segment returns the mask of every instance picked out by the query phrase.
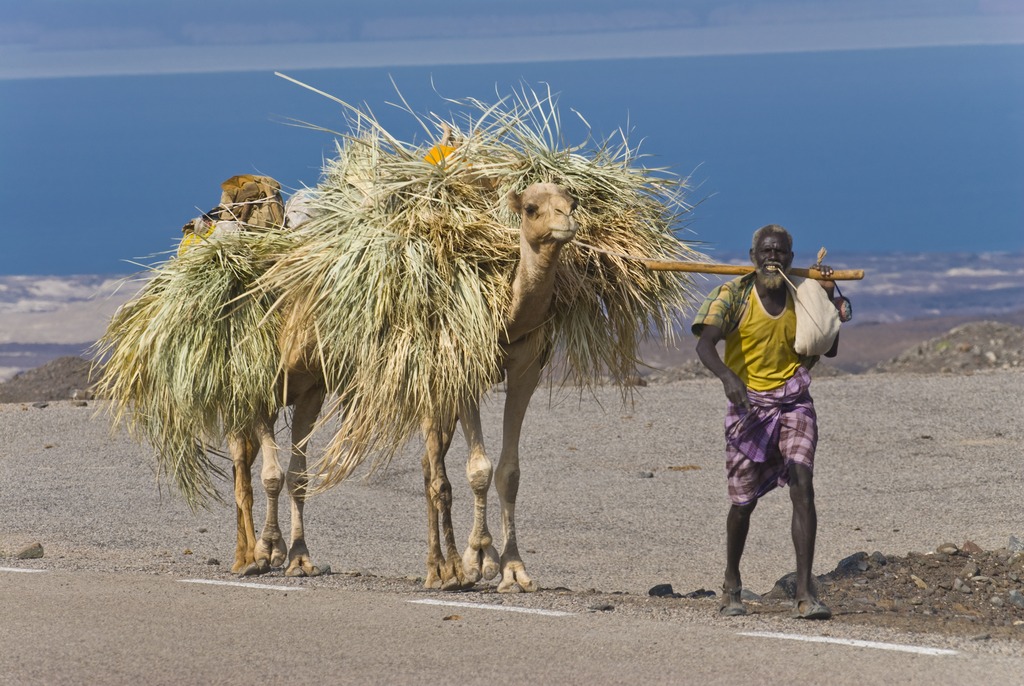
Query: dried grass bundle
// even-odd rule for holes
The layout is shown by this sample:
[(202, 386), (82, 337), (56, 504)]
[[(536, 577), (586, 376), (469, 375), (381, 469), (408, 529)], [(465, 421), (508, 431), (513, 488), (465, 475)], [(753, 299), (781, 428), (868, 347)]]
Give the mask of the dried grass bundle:
[(320, 472), (327, 484), (338, 481), (370, 455), (382, 465), (418, 430), (424, 416), (453, 416), (461, 399), (483, 393), (495, 383), (500, 338), (519, 252), (518, 218), (505, 206), (505, 193), (542, 181), (558, 183), (580, 200), (578, 239), (564, 248), (546, 340), (558, 351), (563, 379), (585, 386), (607, 380), (623, 385), (637, 371), (639, 343), (654, 333), (670, 337), (676, 318), (693, 303), (695, 291), (687, 275), (647, 270), (636, 257), (696, 261), (703, 257), (673, 234), (688, 207), (684, 201), (685, 181), (662, 170), (642, 167), (623, 134), (618, 141), (564, 143), (556, 98), (524, 90), (493, 105), (474, 100), (452, 101), (463, 113), (452, 121), (433, 115), (417, 119), (427, 133), (451, 130), (454, 150), (444, 159), (431, 146), (402, 142), (387, 132), (370, 113), (335, 99), (349, 112), (349, 129), (313, 194), (314, 218), (297, 232), (294, 244), (259, 281), (269, 291), (284, 294), (297, 339), (314, 329), (325, 376), (338, 401), (331, 413), (342, 418)]
[(224, 475), (222, 467), (212, 458), (226, 433), (250, 427), (254, 417), (276, 410), (275, 381), (279, 362), (278, 339), (281, 317), (271, 312), (272, 296), (250, 290), (266, 264), (266, 254), (280, 254), (285, 236), (276, 231), (260, 233), (239, 232), (207, 238), (178, 256), (152, 266), (140, 294), (117, 311), (94, 349), (96, 359), (104, 362), (97, 386), (97, 394), (110, 400), (108, 409), (116, 426), (126, 426), (133, 437), (147, 441), (154, 450), (161, 477), (169, 477), (193, 509), (211, 498), (220, 500), (212, 477)]

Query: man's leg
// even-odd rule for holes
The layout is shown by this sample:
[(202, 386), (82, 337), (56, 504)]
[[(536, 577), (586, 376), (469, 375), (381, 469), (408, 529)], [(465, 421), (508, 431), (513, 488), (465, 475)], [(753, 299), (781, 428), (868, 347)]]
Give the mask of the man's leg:
[(744, 549), (749, 529), (750, 517), (757, 504), (757, 500), (745, 505), (731, 505), (727, 518), (727, 544), (726, 567), (723, 590), (724, 596), (720, 613), (727, 616), (745, 614), (741, 599), (742, 584), (739, 566)]
[(813, 473), (807, 466), (793, 463), (789, 469), (789, 487), (793, 510), (791, 528), (796, 557), (796, 582), (795, 597), (798, 615), (821, 619), (830, 616), (829, 609), (819, 603), (813, 591), (812, 571), (815, 548), (817, 523), (813, 484)]

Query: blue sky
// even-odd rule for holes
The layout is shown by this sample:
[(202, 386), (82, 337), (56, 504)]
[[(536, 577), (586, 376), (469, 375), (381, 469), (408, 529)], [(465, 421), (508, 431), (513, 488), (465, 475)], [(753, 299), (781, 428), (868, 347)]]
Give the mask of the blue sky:
[(8, 210), (0, 273), (114, 273), (132, 270), (124, 261), (170, 248), (187, 218), (217, 201), (219, 181), (235, 173), (268, 172), (290, 188), (315, 182), (322, 154), (330, 154), (331, 141), (321, 134), (282, 125), (288, 117), (342, 128), (336, 107), (272, 75), (284, 71), (349, 101), (370, 104), (378, 114), (395, 95), (392, 78), (419, 112), (438, 108), (439, 96), (490, 98), (522, 82), (552, 85), (565, 109), (578, 109), (601, 135), (626, 126), (656, 163), (690, 176), (697, 187), (690, 199), (702, 201), (689, 228), (721, 251), (736, 251), (759, 224), (777, 220), (811, 241), (846, 250), (1022, 250), (1024, 239), (1024, 8), (1018, 0), (733, 0), (662, 0), (488, 3), (457, 0), (440, 5), (409, 0), (356, 3), (292, 1), (150, 3), (136, 0), (0, 0), (0, 198)]

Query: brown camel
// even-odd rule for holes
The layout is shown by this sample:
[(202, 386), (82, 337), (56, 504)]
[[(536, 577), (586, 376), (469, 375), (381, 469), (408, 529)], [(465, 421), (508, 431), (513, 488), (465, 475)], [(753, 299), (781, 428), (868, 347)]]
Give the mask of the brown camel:
[[(279, 342), (286, 370), (277, 381), (277, 394), (284, 407), (294, 407), (291, 423), (291, 452), (287, 473), (281, 468), (274, 432), (280, 409), (255, 418), (247, 429), (228, 435), (227, 442), (232, 463), (237, 526), (237, 543), (232, 571), (245, 576), (262, 574), (287, 563), (286, 576), (318, 576), (322, 571), (311, 561), (304, 535), (303, 513), (308, 483), (305, 444), (320, 413), (325, 396), (325, 384), (312, 355), (312, 340), (292, 340), (282, 333)], [(253, 514), (252, 468), (260, 449), (263, 454), (261, 478), (267, 498), (266, 519), (260, 537), (256, 538)], [(282, 212), (286, 228), (295, 228), (312, 217), (307, 194), (301, 191), (291, 197)], [(290, 546), (286, 546), (278, 520), (279, 497), (285, 485), (291, 504), (291, 525)], [(282, 331), (303, 332), (304, 327), (284, 327)]]
[[(325, 388), (321, 376), (311, 371), (297, 358), (291, 362), (289, 371), (278, 384), (285, 406), (294, 406), (291, 436), (291, 454), (287, 471), (282, 470), (274, 437), (274, 430), (279, 411), (255, 419), (247, 430), (228, 435), (228, 447), (232, 462), (237, 526), (237, 540), (233, 572), (246, 576), (262, 574), (287, 563), (285, 574), (289, 576), (317, 576), (322, 572), (311, 560), (304, 536), (303, 513), (307, 487), (305, 443), (320, 412), (325, 395)], [(257, 454), (262, 449), (261, 477), (267, 500), (265, 524), (257, 541), (252, 513), (253, 496), (251, 471)], [(291, 525), (290, 546), (286, 546), (278, 520), (279, 497), (285, 484), (291, 504)]]
[[(509, 193), (509, 207), (521, 217), (520, 258), (512, 285), (512, 299), (502, 338), (499, 371), (505, 375), (507, 384), (500, 458), (495, 472), (485, 450), (480, 415), (480, 397), (464, 398), (457, 418), (426, 418), (423, 423), (426, 451), (422, 462), (428, 509), (428, 546), (426, 586), (433, 588), (455, 589), (470, 586), (482, 578), (490, 579), (501, 573), (498, 592), (536, 591), (536, 583), (528, 576), (518, 549), (515, 522), (515, 505), (519, 484), (519, 439), (528, 404), (538, 384), (548, 351), (544, 324), (549, 316), (560, 253), (564, 245), (575, 237), (578, 226), (573, 214), (578, 203), (562, 188), (549, 182), (530, 185), (522, 194)], [(461, 421), (469, 449), (466, 472), (474, 497), (474, 521), (465, 552), (459, 559), (451, 519), (451, 486), (446, 474), (444, 461), (457, 421)], [(493, 475), (501, 506), (503, 546), (500, 556), (496, 553), (486, 521), (487, 495)], [(443, 535), (447, 558), (440, 548)]]
[[(514, 516), (519, 477), (518, 440), (528, 404), (539, 381), (546, 356), (547, 337), (543, 325), (549, 317), (560, 248), (576, 236), (575, 201), (561, 186), (538, 182), (520, 194), (509, 193), (509, 207), (521, 217), (520, 260), (512, 285), (512, 299), (502, 338), (499, 370), (507, 379), (503, 445), (496, 473), (485, 451), (478, 397), (464, 399), (457, 417), (426, 419), (423, 423), (426, 451), (423, 461), (425, 489), (428, 502), (428, 587), (458, 589), (502, 573), (499, 592), (535, 591), (537, 586), (527, 575), (518, 550)], [(321, 570), (312, 563), (304, 538), (302, 514), (307, 487), (305, 443), (321, 410), (326, 388), (313, 360), (313, 341), (281, 341), (286, 372), (279, 383), (280, 395), (293, 408), (291, 458), (287, 472), (281, 469), (272, 430), (278, 413), (256, 420), (248, 430), (228, 437), (233, 462), (238, 530), (238, 543), (233, 571), (246, 575), (264, 573), (287, 562), (286, 575), (318, 575)], [(444, 461), (457, 421), (461, 421), (470, 451), (466, 470), (475, 499), (474, 524), (464, 556), (458, 555), (451, 518), (451, 488)], [(267, 495), (267, 519), (259, 540), (255, 536), (252, 515), (251, 467), (260, 448), (264, 454), (261, 476)], [(504, 546), (499, 557), (486, 522), (487, 496), (493, 473), (500, 500)], [(285, 483), (291, 500), (291, 546), (287, 549), (278, 523), (278, 498)], [(284, 331), (309, 331), (293, 324)], [(444, 536), (447, 560), (441, 549), (440, 536)]]

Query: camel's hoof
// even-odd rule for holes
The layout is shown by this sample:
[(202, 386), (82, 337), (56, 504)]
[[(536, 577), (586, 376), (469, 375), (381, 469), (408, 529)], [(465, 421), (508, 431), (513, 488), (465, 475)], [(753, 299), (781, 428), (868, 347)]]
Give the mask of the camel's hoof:
[(513, 593), (526, 592), (530, 593), (538, 591), (538, 587), (534, 581), (526, 574), (525, 569), (521, 563), (506, 567), (501, 580), (497, 588), (498, 593)]
[(287, 550), (283, 542), (279, 539), (261, 539), (257, 544), (255, 552), (255, 557), (259, 560), (265, 561), (271, 568), (278, 568), (284, 566), (288, 559)]
[(265, 574), (269, 572), (271, 568), (269, 562), (265, 559), (259, 559), (248, 565), (241, 573), (241, 576), (245, 576), (245, 577)]
[(489, 580), (494, 578), (498, 575), (500, 568), (497, 555), (493, 548), (490, 548), (485, 551), (485, 557), (481, 566), (483, 578)]
[(451, 556), (442, 570), (442, 590), (454, 591), (472, 587), (475, 583), (466, 572), (465, 568), (460, 559), (456, 556)]
[(457, 555), (452, 555), (446, 560), (442, 559), (438, 562), (428, 562), (426, 578), (424, 582), (424, 588), (438, 590), (452, 591), (471, 587), (474, 583), (465, 572), (463, 565)]
[(285, 572), (285, 576), (292, 577), (312, 577), (319, 576), (323, 573), (322, 570), (312, 563), (307, 559), (296, 559), (291, 562)]
[(243, 575), (244, 570), (255, 562), (251, 560), (239, 560), (234, 563), (231, 568), (231, 572), (237, 575)]
[(439, 589), (445, 591), (461, 591), (472, 587), (474, 583), (464, 579), (460, 579), (456, 577), (453, 577), (444, 582)]
[(480, 549), (467, 548), (463, 555), (462, 563), (466, 578), (474, 583), (484, 579), (492, 579), (498, 575), (500, 568), (498, 554), (493, 546), (488, 545)]

